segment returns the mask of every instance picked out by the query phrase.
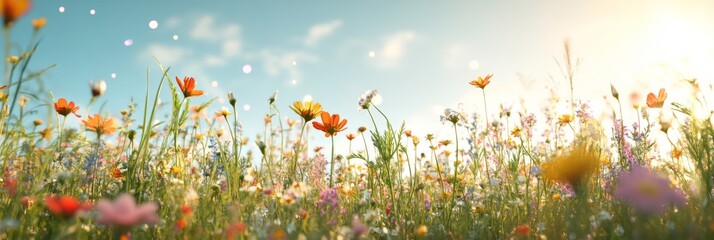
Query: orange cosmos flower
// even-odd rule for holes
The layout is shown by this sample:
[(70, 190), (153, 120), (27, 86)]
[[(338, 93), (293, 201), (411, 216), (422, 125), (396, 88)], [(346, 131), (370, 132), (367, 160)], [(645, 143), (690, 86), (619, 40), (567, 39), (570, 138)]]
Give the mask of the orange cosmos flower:
[(329, 112), (322, 111), (321, 116), (322, 123), (317, 122), (313, 122), (313, 127), (318, 130), (325, 132), (325, 137), (334, 136), (338, 133), (346, 129), (345, 126), (348, 120), (344, 119), (340, 120), (339, 114), (334, 114), (330, 115)]
[(647, 106), (651, 108), (662, 108), (667, 97), (667, 94), (664, 88), (661, 88), (659, 91), (657, 96), (654, 95), (654, 93), (649, 93), (647, 96)]
[(348, 133), (346, 136), (349, 141), (351, 141), (356, 138), (356, 135), (353, 133)]
[(186, 98), (194, 96), (201, 96), (204, 92), (200, 90), (195, 90), (195, 79), (192, 77), (184, 77), (183, 82), (176, 76), (176, 81), (184, 95), (185, 99)]
[(485, 77), (480, 76), (475, 80), (470, 81), (469, 83), (472, 85), (480, 88), (483, 89), (490, 83), (490, 79), (493, 75), (494, 74), (490, 74)]
[(98, 114), (94, 114), (94, 116), (88, 116), (88, 120), (82, 120), (82, 122), (87, 128), (87, 129), (95, 132), (100, 136), (104, 134), (109, 135), (113, 134), (117, 130), (117, 126), (115, 122), (112, 118), (104, 118)]
[(72, 101), (69, 102), (69, 104), (65, 98), (59, 98), (57, 102), (53, 104), (57, 113), (66, 117), (67, 115), (71, 113), (75, 115), (77, 118), (81, 117), (82, 116), (76, 113), (79, 109), (79, 107), (74, 105), (76, 104)]
[(3, 17), (5, 26), (10, 26), (13, 22), (26, 13), (27, 13), (32, 3), (28, 0), (2, 0), (0, 3), (0, 12)]
[(33, 19), (31, 23), (32, 23), (32, 25), (35, 30), (39, 30), (45, 26), (47, 22), (47, 19), (44, 17), (40, 17), (42, 18)]
[(83, 210), (87, 210), (91, 208), (91, 203), (82, 203), (74, 197), (68, 196), (63, 196), (59, 197), (55, 196), (50, 196), (45, 198), (45, 204), (50, 211), (55, 214), (67, 218), (73, 217), (78, 211)]

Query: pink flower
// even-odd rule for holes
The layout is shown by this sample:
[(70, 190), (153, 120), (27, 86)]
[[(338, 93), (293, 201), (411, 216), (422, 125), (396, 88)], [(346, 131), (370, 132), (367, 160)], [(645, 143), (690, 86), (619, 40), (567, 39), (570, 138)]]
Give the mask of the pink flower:
[(97, 204), (96, 209), (98, 210), (99, 214), (97, 221), (100, 224), (112, 225), (111, 224), (127, 227), (139, 224), (155, 224), (159, 219), (157, 213), (158, 207), (155, 202), (145, 203), (137, 206), (137, 205), (133, 197), (129, 193), (124, 193), (114, 201), (103, 199)]

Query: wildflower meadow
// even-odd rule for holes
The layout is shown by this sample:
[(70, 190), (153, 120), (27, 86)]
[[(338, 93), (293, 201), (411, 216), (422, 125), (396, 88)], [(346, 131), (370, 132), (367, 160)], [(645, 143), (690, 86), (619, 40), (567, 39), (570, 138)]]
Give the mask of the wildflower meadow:
[[(546, 61), (561, 71), (551, 78), (561, 83), (560, 91), (538, 108), (500, 103), (500, 99), (536, 101), (530, 97), (504, 93), (497, 85), (519, 88), (507, 73), (476, 70), (469, 77), (457, 80), (459, 88), (469, 94), (473, 111), (459, 105), (445, 106), (429, 117), (440, 122), (420, 129), (387, 109), (419, 110), (425, 108), (381, 92), (379, 83), (370, 83), (361, 96), (344, 95), (338, 98), (295, 98), (290, 93), (226, 87), (218, 96), (209, 79), (189, 73), (196, 67), (176, 70), (171, 59), (155, 57), (145, 71), (132, 74), (146, 77), (133, 83), (125, 98), (108, 96), (114, 80), (52, 80), (52, 72), (62, 68), (66, 60), (42, 55), (43, 45), (59, 38), (44, 32), (54, 21), (30, 14), (51, 1), (0, 0), (0, 12), (3, 16), (4, 72), (0, 95), (0, 202), (0, 239), (714, 239), (714, 130), (711, 79), (688, 78), (670, 79), (680, 85), (663, 85), (631, 93), (621, 89), (622, 82), (605, 80), (593, 83), (609, 90), (601, 99), (581, 99), (588, 78), (579, 76), (578, 67), (587, 64), (572, 53), (578, 49), (566, 40)], [(240, 97), (256, 90), (262, 99), (251, 108)], [(365, 58), (394, 56), (394, 51), (370, 52)], [(45, 88), (58, 81), (80, 91)], [(52, 14), (71, 14), (73, 9), (53, 5)], [(139, 36), (124, 41), (124, 47), (142, 44)], [(336, 93), (345, 88), (334, 80), (328, 88)], [(59, 65), (39, 66), (37, 59), (55, 62)], [(258, 118), (247, 118), (248, 110), (261, 111)], [(244, 65), (242, 71), (249, 74), (256, 66)], [(89, 15), (101, 15), (100, 9), (91, 9)], [(232, 36), (237, 30), (214, 33)], [(349, 108), (333, 107), (347, 101)], [(296, 67), (303, 63), (292, 62), (284, 66)], [(152, 21), (148, 26), (154, 30), (159, 23)], [(329, 26), (349, 26), (347, 21)], [(311, 48), (312, 42), (297, 42)]]

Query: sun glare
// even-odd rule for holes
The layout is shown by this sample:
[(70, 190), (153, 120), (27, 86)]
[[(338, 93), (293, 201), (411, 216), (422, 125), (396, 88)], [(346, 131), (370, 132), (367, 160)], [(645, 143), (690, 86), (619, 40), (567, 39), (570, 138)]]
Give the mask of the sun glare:
[(645, 41), (647, 48), (645, 57), (650, 59), (667, 65), (675, 69), (686, 77), (692, 77), (696, 76), (700, 78), (711, 77), (714, 72), (711, 67), (714, 62), (714, 50), (711, 43), (714, 38), (711, 29), (714, 28), (714, 23), (704, 26), (687, 17), (669, 12), (663, 12), (652, 23), (645, 37)]

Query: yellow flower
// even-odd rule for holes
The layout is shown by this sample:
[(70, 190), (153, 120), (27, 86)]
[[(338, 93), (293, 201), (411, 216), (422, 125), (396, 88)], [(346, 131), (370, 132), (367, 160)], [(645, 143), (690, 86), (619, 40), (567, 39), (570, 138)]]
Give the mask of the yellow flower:
[(493, 75), (494, 74), (490, 74), (485, 77), (479, 76), (478, 76), (476, 80), (473, 80), (469, 82), (471, 86), (472, 85), (478, 87), (482, 89), (483, 89), (490, 83), (490, 79)]
[(511, 135), (514, 137), (520, 137), (522, 129), (516, 126), (511, 132)]
[(31, 100), (25, 96), (21, 96), (18, 102), (18, 105), (22, 107), (24, 107), (25, 104)]
[(48, 141), (50, 141), (52, 138), (52, 134), (53, 132), (51, 126), (48, 126), (50, 127), (44, 129), (39, 132), (40, 134), (41, 139)]
[(322, 107), (321, 104), (317, 103), (313, 103), (312, 101), (308, 101), (304, 102), (297, 101), (293, 103), (293, 105), (289, 107), (297, 114), (303, 118), (305, 122), (307, 122), (311, 120), (316, 118), (322, 111)]
[(226, 117), (231, 114), (230, 110), (229, 109), (225, 107), (221, 107), (220, 111), (216, 113), (218, 114), (216, 115), (219, 115), (225, 117)]
[(557, 193), (555, 194), (553, 194), (551, 198), (552, 198), (553, 201), (557, 201), (561, 199), (561, 195)]
[(562, 126), (569, 124), (573, 121), (573, 116), (569, 114), (564, 114), (558, 117), (558, 123), (561, 127)]
[(600, 162), (599, 158), (594, 150), (588, 148), (581, 144), (571, 146), (567, 151), (553, 158), (549, 161), (542, 164), (543, 176), (546, 180), (551, 181), (571, 184), (576, 185), (582, 182), (592, 175), (599, 171)]
[(6, 61), (14, 65), (15, 63), (16, 65), (19, 61), (19, 57), (17, 56), (11, 56), (7, 58)]

